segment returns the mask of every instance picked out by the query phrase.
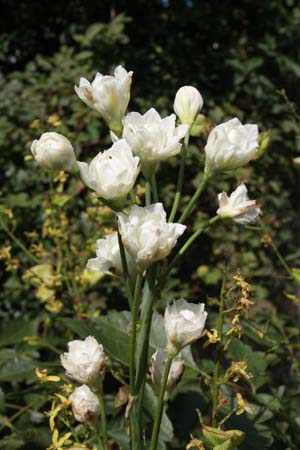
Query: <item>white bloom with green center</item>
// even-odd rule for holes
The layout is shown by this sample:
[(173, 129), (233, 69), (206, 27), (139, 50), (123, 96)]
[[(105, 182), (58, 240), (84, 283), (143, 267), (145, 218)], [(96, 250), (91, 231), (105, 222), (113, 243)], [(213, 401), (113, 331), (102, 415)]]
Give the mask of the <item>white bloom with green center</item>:
[(34, 157), (40, 166), (49, 171), (61, 171), (76, 172), (77, 168), (76, 159), (73, 147), (69, 140), (64, 136), (56, 132), (47, 132), (42, 134), (40, 138), (32, 142), (31, 151)]
[[(112, 233), (104, 239), (97, 240), (97, 248), (96, 253), (97, 257), (88, 260), (87, 264), (87, 268), (91, 270), (104, 272), (108, 272), (115, 271), (117, 276), (122, 276), (123, 272), (123, 269), (117, 233)], [(129, 253), (125, 250), (127, 265), (129, 274), (133, 277), (136, 272), (136, 267), (135, 263)]]
[(217, 213), (220, 217), (225, 218), (232, 218), (236, 222), (240, 224), (244, 225), (255, 222), (258, 218), (260, 213), (260, 208), (256, 204), (256, 200), (249, 200), (247, 189), (245, 185), (241, 183), (235, 191), (234, 190), (228, 198), (227, 192), (223, 192), (218, 194), (219, 206)]
[(210, 176), (217, 172), (230, 172), (248, 163), (256, 154), (259, 146), (258, 139), (258, 127), (254, 124), (248, 124), (244, 125), (236, 118), (235, 118), (217, 126), (210, 132), (205, 149), (206, 156), (205, 171), (206, 175)]
[(64, 367), (68, 376), (80, 383), (86, 384), (92, 387), (97, 387), (101, 379), (107, 360), (107, 358), (104, 352), (103, 347), (94, 337), (90, 336), (83, 340), (76, 340), (68, 342), (68, 352), (67, 352), (60, 356), (62, 366)]
[(103, 152), (101, 152), (88, 164), (84, 162), (78, 162), (81, 178), (84, 184), (99, 194), (103, 199), (110, 201), (124, 201), (127, 195), (132, 188), (140, 171), (139, 158), (133, 155), (131, 149), (126, 141), (122, 139), (113, 144), (111, 148)]
[(85, 423), (95, 423), (97, 418), (99, 414), (100, 408), (99, 401), (97, 397), (91, 390), (88, 386), (84, 385), (76, 388), (70, 396), (69, 399), (71, 401), (72, 409), (75, 419), (80, 422)]
[(129, 215), (122, 213), (118, 213), (119, 230), (125, 247), (132, 256), (141, 272), (146, 269), (149, 265), (155, 261), (161, 260), (167, 256), (175, 245), (178, 238), (182, 235), (187, 226), (176, 223), (168, 223), (166, 219), (166, 213), (161, 202), (144, 207), (140, 207), (135, 205), (131, 208)]
[(170, 355), (178, 353), (181, 349), (199, 339), (204, 329), (207, 316), (204, 303), (196, 304), (187, 302), (185, 299), (180, 299), (168, 305), (165, 311), (164, 318), (164, 323), (167, 339), (167, 350)]
[(199, 91), (195, 88), (191, 86), (182, 86), (177, 92), (175, 97), (174, 106), (174, 110), (176, 114), (179, 118), (182, 124), (192, 125), (197, 115), (201, 109), (203, 105), (203, 99)]
[(157, 111), (153, 107), (143, 115), (137, 112), (133, 112), (126, 115), (123, 122), (123, 137), (130, 145), (134, 154), (140, 157), (142, 166), (142, 170), (145, 176), (149, 177), (152, 173), (155, 167), (158, 162), (169, 158), (180, 153), (182, 144), (180, 142), (184, 137), (188, 130), (188, 125), (182, 125), (176, 127), (176, 116), (173, 114), (165, 118), (161, 118)]
[(97, 73), (92, 83), (90, 83), (86, 78), (80, 78), (80, 82), (79, 87), (75, 86), (75, 90), (80, 99), (91, 108), (98, 112), (112, 130), (118, 133), (122, 132), (122, 120), (126, 112), (130, 97), (130, 90), (133, 72), (127, 72), (122, 66), (118, 66), (114, 72), (114, 76), (102, 75), (101, 73)]

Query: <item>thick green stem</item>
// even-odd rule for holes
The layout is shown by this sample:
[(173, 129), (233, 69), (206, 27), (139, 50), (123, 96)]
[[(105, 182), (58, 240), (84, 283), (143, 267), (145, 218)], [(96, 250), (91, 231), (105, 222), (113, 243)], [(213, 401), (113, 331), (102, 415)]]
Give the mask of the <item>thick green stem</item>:
[(158, 399), (158, 402), (155, 416), (150, 446), (150, 450), (156, 450), (157, 445), (158, 441), (161, 422), (163, 412), (164, 402), (164, 397), (166, 389), (169, 374), (172, 362), (173, 357), (169, 356), (165, 366), (162, 382)]
[(185, 137), (184, 143), (181, 154), (180, 166), (178, 175), (176, 191), (172, 208), (168, 221), (173, 222), (180, 202), (182, 194), (182, 190), (184, 177), (184, 174), (186, 162), (187, 152), (189, 141), (189, 132)]
[(227, 276), (227, 268), (225, 267), (223, 275), (222, 287), (221, 288), (219, 308), (218, 321), (218, 327), (217, 329), (220, 340), (217, 345), (216, 359), (214, 368), (213, 379), (212, 394), (213, 406), (212, 417), (213, 423), (213, 427), (217, 427), (217, 416), (216, 418), (218, 404), (219, 382), (220, 370), (222, 354), (223, 349), (222, 342), (222, 334), (224, 314), (225, 295), (225, 291)]
[(130, 309), (132, 309), (133, 298), (131, 286), (130, 279), (128, 271), (128, 267), (127, 262), (124, 245), (123, 244), (121, 235), (118, 230), (118, 240), (120, 253), (122, 264), (124, 280), (125, 285)]
[(131, 323), (130, 346), (130, 368), (129, 366), (130, 372), (130, 393), (133, 395), (135, 391), (135, 370), (136, 346), (137, 326), (139, 306), (140, 293), (143, 279), (142, 274), (138, 273), (136, 280), (135, 288), (132, 307), (132, 319)]
[(221, 219), (220, 216), (216, 215), (193, 233), (192, 235), (186, 242), (171, 261), (168, 266), (161, 279), (161, 283), (163, 282), (177, 262), (182, 255), (184, 254), (197, 238), (213, 224), (217, 222), (217, 221)]
[(158, 264), (154, 263), (148, 270), (147, 279), (144, 287), (143, 294), (142, 308), (141, 321), (141, 327), (139, 339), (138, 352), (138, 361), (136, 383), (136, 389), (142, 399), (143, 393), (142, 385), (147, 373), (148, 364), (149, 342), (151, 326), (153, 311), (153, 302), (154, 304), (156, 290), (155, 289), (155, 284), (158, 268)]
[(153, 174), (151, 178), (151, 185), (152, 189), (153, 197), (154, 202), (157, 203), (159, 201), (158, 196), (158, 192), (156, 178), (155, 174)]
[(146, 206), (150, 205), (151, 203), (151, 185), (149, 180), (146, 180), (145, 187), (145, 200)]
[(100, 426), (101, 432), (101, 437), (103, 441), (104, 445), (104, 448), (107, 448), (107, 432), (106, 415), (105, 406), (103, 398), (103, 392), (102, 385), (98, 397), (100, 409), (100, 414), (101, 428)]
[(204, 176), (202, 180), (202, 181), (193, 196), (184, 210), (178, 221), (180, 223), (184, 223), (190, 214), (192, 210), (206, 186), (209, 178), (205, 175)]
[(9, 229), (4, 223), (1, 219), (0, 221), (0, 225), (4, 231), (19, 248), (34, 262), (37, 263), (39, 263), (39, 261), (25, 246)]

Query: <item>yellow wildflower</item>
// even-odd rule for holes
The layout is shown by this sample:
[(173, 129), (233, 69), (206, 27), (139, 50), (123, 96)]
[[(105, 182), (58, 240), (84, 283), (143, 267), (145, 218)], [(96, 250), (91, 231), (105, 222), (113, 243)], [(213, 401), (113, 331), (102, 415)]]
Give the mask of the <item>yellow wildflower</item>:
[(47, 369), (40, 370), (39, 368), (36, 368), (36, 375), (39, 380), (43, 383), (44, 382), (59, 382), (61, 377), (53, 375), (48, 375)]
[(244, 412), (248, 412), (249, 414), (253, 414), (255, 410), (254, 408), (247, 405), (247, 402), (240, 393), (237, 393), (236, 396), (237, 409), (236, 414), (239, 415), (243, 414)]

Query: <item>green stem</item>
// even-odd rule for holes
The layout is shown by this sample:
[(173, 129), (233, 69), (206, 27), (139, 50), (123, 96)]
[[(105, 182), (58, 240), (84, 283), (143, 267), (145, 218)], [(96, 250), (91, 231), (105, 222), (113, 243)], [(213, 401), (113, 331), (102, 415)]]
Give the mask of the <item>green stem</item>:
[(292, 271), (285, 261), (283, 257), (279, 251), (278, 249), (273, 242), (272, 240), (270, 244), (270, 245), (273, 251), (277, 257), (282, 266), (286, 271), (291, 278), (294, 278), (294, 275)]
[(151, 185), (152, 189), (153, 197), (154, 202), (157, 203), (159, 201), (158, 198), (158, 192), (156, 178), (155, 174), (153, 174), (151, 178)]
[(145, 200), (146, 206), (150, 205), (151, 203), (151, 185), (149, 180), (146, 180), (145, 187)]
[[(269, 244), (273, 251), (277, 257), (282, 266), (291, 278), (294, 279), (294, 275), (293, 272), (288, 265), (284, 259), (280, 252), (276, 246), (273, 242), (272, 237), (270, 237), (270, 242)], [(265, 225), (261, 222), (260, 221), (261, 229), (262, 229), (264, 233), (269, 234), (266, 229)]]
[(133, 298), (129, 274), (125, 250), (120, 232), (118, 230), (118, 241), (120, 253), (122, 264), (124, 280), (125, 285), (130, 309), (132, 309)]
[(106, 449), (103, 442), (101, 438), (98, 434), (98, 432), (96, 435), (98, 446), (99, 444), (100, 450), (106, 450)]
[(181, 154), (180, 166), (178, 174), (177, 184), (176, 191), (172, 208), (168, 221), (173, 222), (180, 202), (182, 194), (182, 190), (184, 177), (184, 174), (186, 162), (187, 152), (189, 141), (189, 132), (185, 137), (183, 148)]
[(222, 344), (222, 335), (224, 315), (225, 293), (225, 289), (227, 277), (227, 267), (225, 267), (223, 275), (222, 287), (221, 288), (219, 308), (218, 321), (218, 327), (217, 329), (220, 340), (217, 345), (216, 361), (215, 363), (213, 377), (212, 395), (213, 405), (212, 420), (213, 418), (213, 427), (217, 427), (217, 420), (216, 416), (218, 404), (219, 382), (220, 371), (222, 352), (223, 347)]
[(137, 275), (134, 294), (132, 306), (132, 320), (131, 324), (130, 345), (130, 368), (129, 366), (130, 374), (130, 393), (134, 395), (135, 389), (135, 371), (136, 343), (137, 329), (137, 325), (139, 306), (139, 301), (143, 278), (142, 274), (138, 273)]
[(193, 196), (184, 210), (178, 221), (180, 223), (184, 223), (190, 214), (190, 213), (206, 186), (209, 179), (204, 173), (204, 176), (199, 186)]
[(193, 233), (192, 235), (186, 242), (171, 261), (161, 279), (161, 284), (165, 279), (168, 275), (179, 259), (188, 249), (197, 238), (212, 225), (222, 218), (221, 217), (217, 215), (216, 215)]
[(107, 448), (107, 434), (106, 415), (105, 406), (103, 398), (103, 388), (101, 385), (100, 391), (98, 397), (100, 409), (101, 430), (101, 437), (103, 441), (104, 445), (104, 448)]
[(144, 287), (143, 294), (142, 308), (141, 319), (141, 327), (139, 339), (138, 353), (138, 361), (136, 383), (136, 390), (139, 394), (141, 400), (143, 396), (143, 390), (142, 385), (146, 375), (148, 366), (149, 341), (153, 311), (153, 306), (156, 292), (155, 285), (156, 278), (158, 270), (158, 264), (153, 264), (149, 269), (147, 275), (147, 279)]
[(155, 416), (150, 446), (150, 450), (156, 450), (157, 445), (158, 441), (161, 422), (163, 411), (164, 401), (164, 397), (168, 379), (173, 357), (169, 356), (165, 366), (163, 377), (159, 394), (157, 407)]
[(136, 202), (135, 194), (134, 187), (130, 192), (130, 199), (133, 206)]
[(30, 259), (36, 263), (39, 263), (39, 261), (25, 246), (7, 227), (1, 219), (0, 220), (0, 225), (4, 231), (11, 239)]

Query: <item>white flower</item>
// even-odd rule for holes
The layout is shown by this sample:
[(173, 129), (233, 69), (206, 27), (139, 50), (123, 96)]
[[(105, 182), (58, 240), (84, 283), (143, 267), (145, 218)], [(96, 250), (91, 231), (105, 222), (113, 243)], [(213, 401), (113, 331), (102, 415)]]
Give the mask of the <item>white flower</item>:
[(205, 150), (206, 154), (206, 158), (205, 173), (209, 176), (218, 171), (222, 172), (231, 171), (244, 165), (250, 161), (256, 154), (259, 145), (258, 142), (258, 129), (257, 125), (251, 124), (242, 125), (240, 121), (236, 118), (235, 118), (217, 126), (210, 132)]
[(84, 162), (78, 162), (78, 165), (83, 183), (98, 193), (102, 197), (107, 200), (116, 201), (120, 200), (124, 201), (128, 193), (133, 187), (140, 170), (138, 157), (134, 157), (130, 148), (126, 141), (122, 139), (113, 144), (110, 149), (100, 153), (88, 164)]
[(217, 212), (218, 215), (225, 218), (227, 217), (231, 218), (236, 222), (244, 225), (255, 221), (258, 219), (260, 212), (260, 208), (256, 204), (256, 200), (249, 200), (247, 193), (246, 185), (242, 184), (237, 187), (237, 189), (231, 193), (230, 197), (228, 197), (226, 192), (218, 193), (219, 206), (220, 206)]
[(175, 97), (174, 106), (174, 110), (177, 115), (182, 123), (191, 126), (193, 123), (198, 113), (201, 109), (203, 105), (203, 99), (199, 91), (195, 88), (191, 86), (182, 86), (177, 92)]
[(99, 73), (97, 73), (92, 83), (84, 78), (80, 78), (80, 82), (79, 87), (75, 86), (75, 90), (80, 99), (90, 107), (98, 112), (107, 123), (112, 130), (119, 133), (122, 129), (122, 120), (125, 114), (130, 98), (130, 90), (133, 72), (127, 72), (122, 66), (118, 66), (114, 72), (114, 76), (105, 76)]
[(40, 138), (32, 142), (31, 151), (34, 157), (41, 167), (49, 171), (66, 171), (75, 172), (77, 169), (76, 158), (74, 152), (73, 147), (67, 138), (60, 134), (55, 132), (47, 132), (42, 134)]
[(107, 359), (103, 350), (103, 346), (97, 342), (96, 338), (90, 336), (83, 340), (75, 340), (68, 343), (68, 352), (60, 356), (62, 366), (64, 367), (68, 376), (80, 383), (86, 384), (92, 387), (97, 387), (103, 375)]
[[(115, 269), (117, 275), (120, 276), (123, 274), (123, 269), (120, 251), (119, 249), (118, 234), (114, 233), (109, 235), (104, 239), (97, 240), (97, 248), (96, 253), (97, 257), (88, 260), (87, 264), (87, 268), (95, 271), (108, 272), (112, 269)], [(134, 275), (135, 271), (135, 264), (132, 258), (125, 249), (125, 252), (129, 274)]]
[(84, 385), (76, 388), (70, 396), (69, 398), (72, 405), (72, 409), (75, 419), (80, 422), (85, 423), (95, 423), (98, 416), (100, 408), (99, 401), (97, 397), (91, 390), (88, 386)]
[(176, 118), (174, 114), (162, 119), (156, 110), (152, 108), (143, 115), (134, 112), (127, 114), (123, 122), (123, 136), (132, 148), (134, 154), (140, 157), (142, 165), (142, 170), (145, 176), (149, 177), (152, 173), (158, 161), (164, 160), (178, 154), (181, 148), (180, 140), (185, 136), (188, 130), (188, 125), (175, 126)]
[(202, 334), (205, 324), (207, 313), (205, 310), (205, 306), (203, 303), (197, 304), (190, 303), (183, 299), (180, 299), (167, 306), (164, 317), (164, 323), (167, 339), (167, 350), (170, 355), (175, 354), (183, 348), (197, 340)]
[[(150, 373), (152, 381), (155, 386), (160, 387), (162, 380), (165, 367), (168, 357), (168, 353), (166, 349), (161, 349), (156, 351), (153, 355), (151, 359), (150, 366)], [(184, 363), (182, 359), (177, 355), (172, 361), (170, 371), (168, 377), (167, 386), (166, 388), (169, 394), (173, 390), (180, 380), (184, 370)]]
[(186, 226), (175, 223), (168, 223), (166, 220), (166, 213), (161, 203), (157, 203), (146, 207), (140, 207), (135, 205), (132, 207), (129, 216), (122, 213), (118, 214), (119, 229), (124, 245), (136, 262), (138, 267), (141, 271), (145, 270), (152, 262), (165, 258), (170, 252), (175, 245), (179, 236), (185, 231)]

